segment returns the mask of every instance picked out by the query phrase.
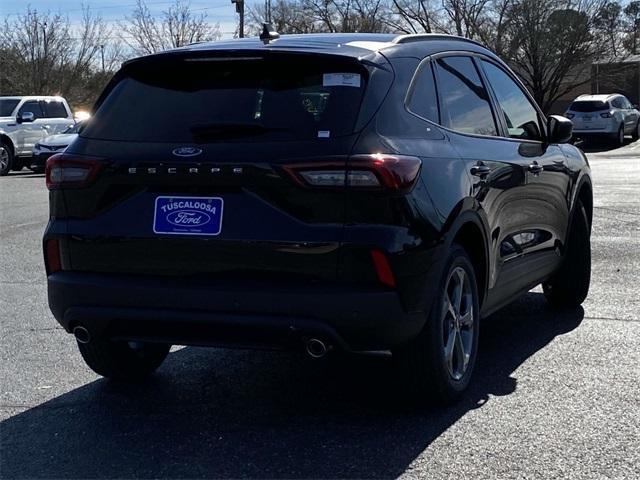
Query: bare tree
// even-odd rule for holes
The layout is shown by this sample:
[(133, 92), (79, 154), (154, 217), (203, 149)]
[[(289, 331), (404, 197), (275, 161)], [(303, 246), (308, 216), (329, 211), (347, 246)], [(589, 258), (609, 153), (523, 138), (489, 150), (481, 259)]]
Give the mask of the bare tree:
[(624, 9), (625, 39), (624, 43), (628, 50), (632, 54), (640, 54), (640, 1), (636, 0), (629, 3)]
[(82, 19), (78, 28), (72, 28), (68, 18), (48, 12), (42, 13), (28, 8), (24, 15), (19, 15), (14, 18), (5, 18), (0, 34), (0, 44), (4, 47), (0, 57), (0, 93), (62, 95), (75, 104), (89, 104), (99, 92), (112, 72), (112, 68), (101, 78), (97, 78), (100, 48), (108, 39), (110, 32), (107, 26), (99, 15), (95, 15), (87, 8), (83, 9)]
[(507, 26), (508, 44), (504, 52), (507, 60), (520, 76), (544, 111), (549, 111), (555, 101), (578, 86), (590, 82), (590, 72), (592, 63), (606, 55), (608, 50), (606, 38), (595, 34), (595, 20), (606, 0), (518, 0), (510, 8), (507, 14)]
[(437, 31), (440, 23), (440, 11), (439, 7), (440, 3), (435, 0), (392, 0), (390, 7), (389, 5), (390, 13), (386, 21), (390, 28), (394, 31), (408, 34), (425, 33), (433, 33)]
[(219, 39), (221, 35), (219, 24), (212, 24), (208, 22), (205, 13), (197, 14), (192, 10), (188, 0), (176, 0), (158, 19), (154, 16), (147, 5), (145, 0), (137, 0), (137, 4), (133, 11), (131, 16), (121, 23), (122, 34), (121, 38), (135, 53), (140, 55), (156, 53), (171, 48), (181, 47), (195, 42)]

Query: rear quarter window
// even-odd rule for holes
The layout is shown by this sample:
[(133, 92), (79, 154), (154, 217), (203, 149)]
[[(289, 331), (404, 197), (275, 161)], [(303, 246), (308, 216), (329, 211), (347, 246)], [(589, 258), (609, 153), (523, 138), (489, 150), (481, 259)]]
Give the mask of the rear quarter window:
[(438, 101), (433, 70), (430, 60), (422, 63), (413, 79), (407, 107), (410, 111), (420, 117), (431, 121), (435, 123), (439, 123)]

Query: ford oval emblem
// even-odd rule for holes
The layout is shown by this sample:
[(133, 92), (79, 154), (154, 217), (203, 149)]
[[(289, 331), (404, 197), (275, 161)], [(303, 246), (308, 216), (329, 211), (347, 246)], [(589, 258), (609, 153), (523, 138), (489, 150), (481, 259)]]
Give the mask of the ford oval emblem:
[(202, 153), (202, 149), (194, 147), (180, 147), (178, 148), (177, 148), (172, 151), (173, 155), (179, 156), (182, 157), (191, 157), (199, 155)]
[(192, 227), (199, 227), (208, 224), (211, 220), (211, 216), (204, 211), (186, 210), (181, 210), (175, 211), (166, 216), (166, 220), (172, 225), (179, 227), (183, 227), (187, 226)]

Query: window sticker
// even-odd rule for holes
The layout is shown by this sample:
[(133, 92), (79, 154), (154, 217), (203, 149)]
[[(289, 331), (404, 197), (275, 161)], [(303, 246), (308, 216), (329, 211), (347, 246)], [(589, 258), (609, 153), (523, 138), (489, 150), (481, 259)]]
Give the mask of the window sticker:
[(327, 73), (323, 75), (323, 86), (327, 87), (330, 86), (341, 86), (354, 87), (359, 88), (361, 85), (361, 75), (356, 73)]

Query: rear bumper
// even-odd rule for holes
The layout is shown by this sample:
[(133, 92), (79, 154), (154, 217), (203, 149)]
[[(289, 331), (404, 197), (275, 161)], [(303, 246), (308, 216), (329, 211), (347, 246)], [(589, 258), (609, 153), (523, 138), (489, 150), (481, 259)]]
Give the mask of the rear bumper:
[(598, 128), (583, 128), (573, 127), (573, 135), (579, 135), (583, 136), (588, 135), (613, 135), (617, 134), (619, 129), (619, 125), (615, 125), (611, 124), (613, 125), (608, 125), (604, 127)]
[(105, 275), (71, 272), (57, 272), (48, 277), (49, 305), (56, 319), (68, 332), (80, 323), (94, 335), (120, 339), (154, 341), (190, 345), (233, 345), (264, 348), (294, 348), (307, 338), (316, 337), (340, 349), (353, 351), (390, 349), (416, 336), (423, 327), (425, 316), (422, 312), (405, 313), (397, 292), (380, 287), (347, 287), (343, 285), (313, 285), (224, 282), (207, 282), (172, 278)]

